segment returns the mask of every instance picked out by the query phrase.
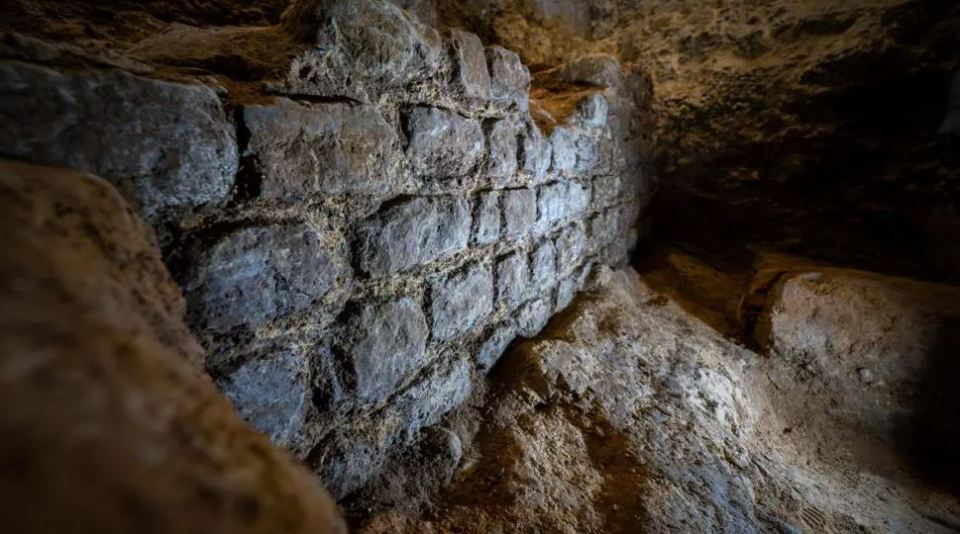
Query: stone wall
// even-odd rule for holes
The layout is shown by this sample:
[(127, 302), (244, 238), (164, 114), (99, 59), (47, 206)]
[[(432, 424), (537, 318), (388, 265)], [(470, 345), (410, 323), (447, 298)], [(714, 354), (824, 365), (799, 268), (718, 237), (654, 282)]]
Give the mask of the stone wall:
[[(128, 49), (137, 53), (89, 50), (7, 34), (0, 42), (0, 114), (7, 125), (0, 135), (3, 156), (94, 172), (113, 182), (158, 231), (166, 262), (186, 295), (188, 322), (207, 350), (206, 366), (243, 417), (316, 469), (335, 497), (344, 498), (378, 473), (388, 452), (402, 446), (463, 402), (515, 336), (532, 336), (571, 301), (593, 264), (623, 264), (637, 237), (637, 221), (652, 187), (643, 170), (645, 85), (640, 77), (605, 57), (591, 57), (537, 76), (531, 102), (530, 73), (513, 51), (483, 45), (475, 35), (453, 29), (440, 33), (387, 1), (300, 1), (286, 14), (281, 28), (217, 29), (177, 26)], [(236, 69), (216, 71), (226, 47), (243, 61), (266, 61), (263, 50), (292, 39), (289, 68), (255, 83), (235, 79)], [(176, 59), (160, 53), (175, 42), (199, 43), (179, 49)], [(197, 63), (215, 72), (198, 75)]]

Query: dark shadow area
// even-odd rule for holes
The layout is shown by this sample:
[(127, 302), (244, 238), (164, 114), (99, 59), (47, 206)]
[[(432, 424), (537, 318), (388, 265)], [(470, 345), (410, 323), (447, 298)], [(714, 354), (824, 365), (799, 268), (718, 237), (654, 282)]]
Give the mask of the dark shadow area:
[(949, 492), (960, 499), (960, 388), (956, 382), (960, 374), (960, 318), (954, 318), (941, 323), (936, 343), (929, 356), (929, 366), (919, 379), (911, 416), (898, 430), (898, 448), (903, 458), (916, 472), (923, 481)]

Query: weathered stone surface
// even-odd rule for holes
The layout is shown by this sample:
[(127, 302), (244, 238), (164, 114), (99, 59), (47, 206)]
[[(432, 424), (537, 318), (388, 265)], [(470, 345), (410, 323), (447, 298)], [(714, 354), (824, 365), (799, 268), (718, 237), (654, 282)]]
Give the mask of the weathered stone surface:
[(478, 36), (458, 29), (451, 29), (448, 35), (453, 63), (454, 86), (461, 99), (470, 107), (475, 109), (484, 107), (489, 102), (491, 95), (491, 81), (483, 46)]
[(570, 305), (579, 289), (576, 275), (574, 274), (562, 279), (559, 283), (557, 289), (556, 311), (559, 312), (565, 309)]
[(518, 165), (517, 141), (518, 137), (514, 125), (508, 120), (492, 120), (485, 124), (488, 145), (489, 149), (488, 153), (487, 172), (497, 185), (508, 184), (517, 171)]
[(546, 240), (536, 246), (531, 254), (530, 262), (532, 273), (532, 282), (533, 286), (539, 288), (546, 287), (553, 283), (557, 270), (557, 254), (556, 249), (552, 241)]
[(492, 312), (494, 299), (493, 276), (490, 267), (482, 264), (474, 264), (462, 272), (450, 274), (433, 282), (431, 287), (433, 327), (432, 331), (434, 338), (441, 340), (449, 340), (465, 333), (474, 328)]
[(547, 324), (554, 310), (552, 299), (552, 293), (532, 301), (521, 307), (516, 320), (518, 335), (528, 338), (531, 338), (539, 334)]
[(506, 351), (510, 344), (516, 338), (516, 327), (512, 321), (493, 326), (488, 335), (477, 351), (475, 356), (477, 368), (482, 372), (486, 372), (490, 371)]
[(555, 183), (542, 186), (539, 188), (538, 209), (538, 223), (541, 229), (547, 229), (553, 224), (565, 218), (568, 214), (569, 192), (569, 184), (566, 182), (555, 182)]
[(220, 205), (229, 196), (238, 164), (235, 134), (215, 93), (209, 88), (147, 79), (118, 70), (63, 72), (15, 61), (2, 61), (0, 65), (0, 90), (4, 95), (0, 108), (5, 126), (0, 132), (0, 154), (44, 164), (64, 166), (95, 173), (108, 179), (136, 205), (140, 214), (152, 220), (174, 212)]
[(537, 196), (535, 191), (531, 189), (514, 189), (503, 191), (502, 198), (505, 231), (508, 236), (515, 236), (524, 235), (531, 230), (537, 219)]
[(590, 177), (601, 174), (606, 174), (610, 172), (606, 163), (601, 159), (607, 154), (602, 154), (601, 151), (606, 144), (596, 131), (586, 135), (578, 135), (576, 138), (576, 152), (577, 160), (572, 172), (572, 174), (582, 177)]
[(396, 132), (372, 106), (339, 104), (302, 105), (280, 97), (272, 104), (244, 108), (244, 124), (251, 135), (245, 156), (256, 158), (256, 169), (262, 176), (261, 193), (262, 198), (301, 202), (321, 194), (364, 194), (391, 197), (399, 188), (400, 147)]
[(0, 257), (0, 396), (1, 461), (3, 465), (29, 468), (29, 476), (16, 476), (8, 468), (0, 479), (0, 496), (5, 504), (0, 527), (5, 532), (128, 532), (146, 524), (153, 532), (263, 533), (281, 527), (288, 532), (347, 532), (336, 506), (312, 475), (242, 421), (201, 368), (202, 353), (182, 320), (183, 302), (148, 231), (107, 180), (64, 169), (1, 161), (0, 166), (0, 227), (5, 241)]
[(610, 242), (617, 234), (619, 226), (619, 211), (615, 208), (610, 208), (590, 218), (589, 222), (590, 232), (590, 245), (591, 249), (596, 250)]
[(609, 110), (609, 105), (605, 96), (599, 93), (593, 93), (578, 101), (576, 112), (573, 118), (574, 123), (585, 128), (599, 128), (605, 125), (607, 122)]
[[(921, 468), (941, 473), (945, 471), (943, 460), (953, 454), (938, 444), (956, 434), (954, 420), (947, 412), (958, 405), (955, 382), (952, 378), (955, 367), (953, 355), (960, 337), (960, 292), (958, 288), (846, 269), (788, 268), (784, 272), (774, 268), (758, 277), (753, 287), (766, 297), (754, 331), (754, 340), (794, 371), (798, 368), (817, 379), (816, 394), (829, 403), (828, 413), (861, 433), (871, 433), (883, 440), (895, 440), (900, 433), (909, 431), (930, 441), (919, 439), (911, 446), (910, 453), (930, 456), (919, 461)], [(952, 476), (960, 475), (960, 470), (952, 468)], [(777, 281), (771, 289), (769, 280)], [(875, 382), (883, 386), (868, 387)]]
[(399, 89), (412, 82), (436, 76), (442, 65), (443, 48), (439, 33), (417, 21), (405, 11), (385, 0), (306, 0), (295, 3), (284, 23), (286, 29), (298, 38), (314, 42), (315, 46), (298, 56), (292, 63), (283, 90), (291, 93), (326, 96), (346, 96), (359, 99), (375, 99), (384, 91)]
[(475, 213), (473, 222), (474, 226), (473, 241), (475, 244), (482, 245), (493, 243), (499, 239), (501, 231), (500, 191), (489, 191), (480, 194), (476, 202)]
[(587, 239), (586, 233), (581, 223), (577, 222), (564, 227), (560, 232), (556, 239), (557, 260), (558, 266), (557, 271), (563, 273), (568, 272), (579, 266), (582, 261), (586, 251)]
[(525, 254), (514, 252), (498, 260), (496, 268), (497, 278), (497, 306), (504, 306), (508, 309), (512, 309), (522, 302), (530, 282), (530, 273), (527, 258)]
[(218, 385), (231, 401), (241, 417), (269, 437), (275, 444), (289, 448), (294, 444), (305, 421), (310, 404), (310, 381), (309, 361), (312, 356), (309, 349), (292, 346), (270, 345), (257, 355), (217, 381)]
[(238, 327), (257, 329), (272, 321), (307, 309), (316, 304), (329, 293), (342, 303), (352, 279), (346, 248), (339, 235), (326, 235), (305, 224), (245, 228), (228, 234), (207, 247), (198, 244), (193, 252), (183, 284), (187, 297), (189, 315), (195, 328), (213, 332), (227, 332)]
[(622, 184), (620, 175), (615, 175), (611, 176), (598, 176), (593, 179), (593, 207), (606, 207), (621, 201)]
[(388, 208), (362, 222), (357, 231), (356, 251), (362, 271), (372, 276), (379, 277), (389, 275), (429, 262), (465, 249), (470, 236), (471, 220), (469, 204), (466, 200), (447, 197), (419, 197)]
[(553, 156), (553, 149), (551, 141), (545, 137), (536, 124), (532, 122), (528, 122), (525, 126), (524, 133), (522, 139), (522, 152), (520, 156), (522, 163), (522, 169), (535, 178), (540, 178), (545, 176), (550, 167)]
[(364, 402), (377, 403), (390, 397), (406, 377), (420, 369), (424, 364), (426, 340), (429, 332), (426, 319), (419, 304), (410, 298), (402, 298), (377, 305), (366, 305), (348, 319), (341, 335), (340, 347), (352, 365), (355, 374), (357, 395)]
[(572, 171), (575, 167), (577, 162), (577, 141), (578, 133), (572, 128), (563, 126), (555, 128), (551, 134), (549, 139), (552, 152), (552, 161), (550, 169), (554, 172), (560, 173)]
[(494, 103), (503, 108), (515, 107), (521, 111), (527, 111), (528, 105), (530, 82), (530, 73), (528, 68), (522, 64), (520, 57), (515, 53), (502, 47), (494, 46), (486, 48), (486, 59), (488, 64), (492, 86), (491, 96)]
[(407, 155), (414, 170), (418, 175), (439, 178), (452, 178), (461, 177), (473, 171), (485, 151), (485, 141), (481, 126), (476, 120), (465, 118), (455, 113), (430, 107), (416, 107), (406, 115), (406, 133), (408, 137)]
[(426, 373), (424, 379), (415, 383), (401, 394), (396, 404), (396, 411), (399, 420), (405, 423), (402, 429), (403, 439), (410, 440), (423, 428), (437, 424), (443, 415), (462, 404), (469, 396), (473, 386), (470, 361), (462, 355), (455, 354), (438, 363)]

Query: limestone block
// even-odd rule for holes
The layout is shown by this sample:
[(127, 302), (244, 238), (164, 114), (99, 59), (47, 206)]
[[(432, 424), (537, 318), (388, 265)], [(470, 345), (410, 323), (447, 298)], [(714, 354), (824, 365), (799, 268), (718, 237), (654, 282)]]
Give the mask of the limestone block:
[(579, 222), (575, 222), (563, 228), (560, 232), (555, 241), (557, 253), (558, 272), (565, 273), (570, 271), (578, 266), (582, 261), (586, 252), (587, 238), (583, 225)]
[(489, 68), (492, 87), (491, 96), (494, 103), (498, 106), (505, 109), (514, 107), (522, 112), (527, 110), (529, 97), (530, 83), (530, 73), (517, 54), (500, 46), (491, 46), (486, 49), (486, 58)]
[(388, 398), (408, 375), (420, 369), (425, 362), (424, 350), (428, 334), (427, 321), (419, 304), (407, 297), (379, 304), (365, 305), (348, 319), (338, 344), (355, 371), (357, 396), (363, 402), (376, 403)]
[(530, 302), (521, 307), (517, 319), (518, 335), (528, 338), (535, 337), (547, 324), (554, 310), (552, 303), (552, 295), (548, 295)]
[(496, 268), (497, 278), (497, 304), (511, 310), (521, 303), (529, 285), (530, 281), (529, 265), (525, 254), (514, 252), (498, 260)]
[(474, 264), (462, 272), (454, 273), (435, 280), (431, 285), (433, 328), (433, 336), (440, 340), (449, 340), (465, 333), (474, 328), (493, 311), (493, 277), (490, 267), (482, 264)]
[(300, 350), (295, 346), (269, 346), (262, 352), (218, 380), (217, 384), (231, 401), (241, 417), (269, 437), (275, 443), (286, 448), (293, 445), (304, 424), (310, 405), (310, 382), (309, 359), (311, 355), (309, 350)]
[(406, 131), (408, 138), (407, 156), (415, 173), (420, 176), (440, 178), (452, 178), (465, 176), (473, 170), (483, 157), (485, 149), (485, 142), (482, 128), (476, 120), (465, 118), (455, 113), (430, 107), (415, 107), (406, 116)]
[(346, 249), (339, 234), (329, 235), (319, 232), (306, 223), (247, 228), (228, 233), (208, 247), (196, 245), (190, 254), (189, 266), (183, 280), (191, 321), (195, 328), (212, 332), (227, 332), (241, 326), (255, 330), (272, 321), (309, 308), (333, 290), (342, 304), (353, 276)]
[(221, 205), (229, 197), (238, 165), (235, 133), (214, 91), (210, 88), (148, 79), (117, 70), (77, 71), (59, 71), (15, 61), (2, 61), (0, 65), (0, 90), (4, 95), (0, 107), (5, 126), (0, 130), (0, 155), (95, 173), (109, 180), (134, 204), (141, 215), (152, 221), (176, 212)]
[(469, 108), (474, 110), (484, 108), (491, 98), (491, 80), (482, 43), (477, 35), (457, 29), (450, 29), (447, 38), (453, 62), (453, 85), (458, 96)]
[(271, 104), (244, 108), (244, 123), (251, 136), (245, 155), (255, 158), (257, 171), (262, 175), (261, 197), (299, 202), (324, 194), (359, 194), (394, 196), (400, 188), (399, 170), (401, 155), (399, 142), (394, 128), (383, 119), (374, 107), (366, 105), (354, 106), (336, 103), (305, 106), (281, 97)]
[(495, 242), (499, 239), (501, 231), (500, 191), (489, 191), (480, 194), (476, 203), (476, 211), (474, 217), (474, 226), (473, 243), (480, 245), (485, 245)]
[(486, 133), (489, 150), (488, 154), (487, 173), (493, 180), (495, 184), (502, 185), (510, 183), (510, 179), (516, 174), (518, 166), (518, 138), (516, 130), (512, 123), (507, 120), (493, 120), (485, 124)]
[(374, 277), (386, 276), (459, 252), (467, 247), (471, 229), (471, 215), (468, 201), (449, 197), (420, 197), (391, 206), (360, 223), (357, 232), (356, 252), (361, 270)]
[(531, 230), (536, 221), (537, 215), (537, 196), (535, 191), (531, 189), (515, 189), (503, 191), (502, 198), (505, 231), (508, 236), (517, 236), (526, 234)]
[(553, 154), (553, 147), (551, 141), (545, 137), (536, 124), (531, 121), (525, 125), (522, 140), (521, 164), (523, 170), (531, 175), (536, 179), (544, 177), (548, 171), (552, 162)]
[(539, 288), (545, 287), (553, 283), (557, 270), (557, 254), (555, 246), (551, 240), (545, 240), (535, 247), (531, 255), (530, 263), (532, 271), (532, 286)]

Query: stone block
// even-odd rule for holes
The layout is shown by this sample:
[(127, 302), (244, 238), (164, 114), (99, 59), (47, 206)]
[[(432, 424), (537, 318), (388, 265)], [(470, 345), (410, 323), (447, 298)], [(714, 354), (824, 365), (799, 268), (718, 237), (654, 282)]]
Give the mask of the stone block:
[(384, 120), (374, 107), (367, 105), (354, 106), (336, 103), (307, 106), (279, 97), (274, 103), (244, 108), (244, 123), (251, 136), (245, 155), (255, 158), (257, 171), (262, 175), (261, 194), (263, 198), (297, 202), (324, 194), (348, 194), (392, 196), (399, 192), (400, 182), (398, 170), (401, 164), (400, 144), (394, 128)]
[(187, 298), (189, 316), (194, 328), (211, 332), (227, 332), (239, 326), (254, 330), (272, 321), (314, 306), (329, 293), (343, 300), (353, 278), (347, 252), (341, 244), (342, 237), (319, 232), (306, 223), (247, 228), (230, 233), (208, 246), (194, 245), (189, 252), (190, 262), (182, 284)]
[(512, 310), (523, 301), (530, 281), (529, 265), (525, 254), (515, 252), (498, 260), (496, 268), (497, 280), (497, 305), (506, 307), (506, 309)]
[(497, 362), (507, 349), (516, 336), (516, 326), (511, 322), (496, 325), (491, 328), (489, 333), (477, 351), (476, 356), (476, 363), (478, 368), (483, 372), (488, 372)]
[(565, 182), (556, 182), (539, 187), (538, 204), (538, 224), (541, 230), (548, 229), (555, 223), (565, 218), (568, 212), (568, 184)]
[(502, 200), (505, 231), (508, 236), (518, 236), (527, 234), (533, 227), (537, 218), (537, 196), (535, 191), (531, 189), (515, 189), (502, 191)]
[(581, 217), (590, 209), (591, 199), (591, 189), (588, 184), (575, 180), (567, 182), (566, 201), (566, 213), (568, 217)]
[(586, 128), (599, 128), (605, 125), (607, 122), (609, 110), (609, 105), (605, 96), (600, 93), (595, 93), (585, 97), (577, 102), (577, 108), (573, 120), (577, 125)]
[(493, 310), (493, 277), (490, 267), (482, 264), (474, 264), (463, 271), (450, 274), (434, 281), (431, 285), (433, 332), (434, 339), (449, 340), (465, 333), (479, 325)]
[(491, 98), (491, 80), (482, 43), (477, 35), (457, 29), (451, 29), (447, 37), (453, 62), (454, 87), (457, 94), (468, 107), (475, 110), (485, 107)]
[(589, 222), (590, 230), (589, 245), (592, 250), (598, 250), (611, 241), (619, 234), (619, 211), (615, 208), (610, 208), (591, 217)]
[(355, 373), (357, 396), (362, 402), (377, 403), (390, 397), (407, 376), (420, 370), (425, 362), (425, 347), (429, 331), (426, 319), (420, 305), (412, 299), (406, 297), (384, 303), (365, 305), (348, 318), (337, 345), (351, 365)]
[(569, 306), (572, 302), (579, 288), (578, 287), (577, 278), (574, 274), (561, 280), (558, 285), (557, 292), (556, 312), (560, 312)]
[(562, 173), (569, 172), (574, 170), (577, 162), (577, 140), (578, 134), (573, 128), (560, 126), (554, 129), (549, 138), (552, 154), (550, 171), (557, 173)]
[(492, 101), (502, 109), (515, 108), (522, 112), (526, 111), (528, 107), (530, 84), (531, 79), (529, 70), (522, 62), (520, 58), (516, 53), (499, 46), (494, 46), (486, 48), (486, 58), (490, 72)]
[(557, 256), (555, 247), (552, 241), (546, 240), (537, 245), (531, 254), (531, 258), (530, 263), (532, 271), (532, 286), (539, 289), (551, 285), (554, 281), (557, 270)]
[(284, 28), (295, 37), (315, 44), (294, 58), (285, 80), (277, 89), (286, 93), (325, 96), (344, 96), (360, 100), (376, 100), (383, 92), (401, 89), (412, 83), (437, 77), (443, 66), (443, 43), (437, 31), (421, 23), (405, 11), (385, 0), (305, 0), (295, 3), (285, 18)]
[(576, 162), (572, 169), (567, 174), (583, 177), (590, 177), (601, 174), (609, 174), (609, 170), (608, 161), (604, 161), (604, 152), (614, 142), (608, 137), (601, 137), (599, 132), (593, 132), (589, 134), (578, 134), (575, 139), (576, 155)]
[(532, 301), (521, 307), (517, 317), (517, 334), (526, 338), (531, 338), (540, 333), (547, 324), (554, 311), (554, 307), (552, 304), (552, 295), (547, 295)]
[(303, 427), (310, 407), (311, 383), (309, 364), (312, 349), (286, 345), (271, 345), (237, 368), (217, 380), (218, 385), (231, 401), (240, 416), (254, 427), (270, 437), (273, 442), (284, 447), (294, 446)]
[(390, 206), (358, 224), (355, 251), (361, 270), (373, 277), (387, 276), (455, 253), (467, 248), (471, 227), (470, 207), (467, 200), (448, 197), (420, 197)]
[(517, 142), (518, 138), (516, 130), (512, 123), (507, 120), (490, 120), (485, 126), (489, 150), (488, 154), (487, 173), (497, 185), (505, 185), (510, 183), (510, 179), (516, 174), (518, 166)]
[(422, 429), (439, 423), (444, 415), (465, 402), (472, 390), (472, 378), (471, 365), (466, 355), (454, 354), (442, 359), (425, 373), (424, 377), (413, 384), (399, 396), (394, 412), (403, 424), (401, 431), (401, 439), (409, 441)]
[(412, 168), (417, 175), (438, 178), (453, 178), (462, 177), (473, 171), (479, 162), (485, 151), (485, 141), (481, 126), (476, 120), (465, 118), (455, 113), (430, 107), (416, 107), (406, 114), (406, 133), (408, 137), (407, 155)]
[(553, 153), (553, 149), (551, 141), (545, 137), (536, 124), (531, 121), (524, 126), (522, 140), (520, 157), (522, 169), (536, 179), (544, 177), (550, 168), (552, 161)]
[(0, 66), (0, 113), (5, 121), (0, 133), (0, 155), (50, 165), (63, 166), (100, 175), (115, 185), (146, 219), (153, 221), (172, 213), (219, 205), (228, 199), (238, 166), (238, 158), (234, 127), (230, 124), (215, 92), (211, 88), (147, 79), (118, 70), (58, 72), (47, 68), (14, 61), (1, 61)]
[(485, 245), (495, 242), (500, 238), (501, 229), (500, 192), (496, 191), (489, 191), (478, 194), (473, 221), (474, 228), (473, 233), (473, 243), (479, 245)]
[(621, 176), (617, 175), (613, 176), (598, 176), (593, 179), (593, 199), (592, 206), (595, 208), (606, 207), (626, 199), (621, 198), (622, 188)]
[(586, 252), (587, 240), (586, 233), (581, 223), (577, 222), (567, 226), (562, 229), (556, 239), (555, 244), (557, 252), (558, 272), (565, 273), (577, 268), (583, 260)]

